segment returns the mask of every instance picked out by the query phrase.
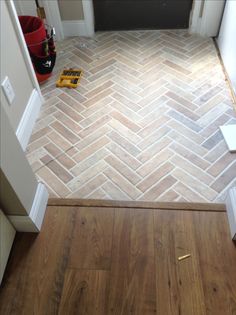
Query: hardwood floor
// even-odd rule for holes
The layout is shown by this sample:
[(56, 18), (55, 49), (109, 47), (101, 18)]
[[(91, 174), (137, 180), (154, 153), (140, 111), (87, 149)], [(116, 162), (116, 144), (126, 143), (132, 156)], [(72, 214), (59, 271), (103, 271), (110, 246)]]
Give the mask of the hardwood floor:
[[(208, 205), (175, 203), (168, 204), (154, 203), (121, 203), (109, 201), (60, 201), (57, 206), (55, 200), (51, 200), (47, 210), (41, 234), (37, 235), (30, 233), (18, 233), (13, 248), (5, 276), (0, 291), (0, 314), (49, 315), (53, 314), (104, 315), (114, 314), (121, 315), (135, 314), (140, 315), (158, 314), (163, 315), (236, 315), (236, 245), (231, 241), (225, 208), (223, 205)], [(188, 254), (192, 256), (182, 260), (177, 258)]]

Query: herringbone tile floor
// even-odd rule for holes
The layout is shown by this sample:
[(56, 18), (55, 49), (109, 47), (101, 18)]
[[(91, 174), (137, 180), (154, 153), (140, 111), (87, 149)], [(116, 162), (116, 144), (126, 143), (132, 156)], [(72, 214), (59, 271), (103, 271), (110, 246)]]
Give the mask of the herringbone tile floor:
[[(229, 90), (212, 40), (199, 38), (182, 31), (154, 31), (104, 32), (96, 34), (94, 39), (72, 38), (58, 44), (58, 55), (57, 66), (51, 79), (41, 87), (46, 100), (27, 149), (27, 156), (39, 179), (45, 183), (49, 189), (51, 196), (85, 198), (132, 200), (189, 201), (214, 201), (222, 199), (227, 188), (236, 184), (236, 155), (228, 153), (227, 148), (218, 127), (236, 121)], [(85, 73), (77, 90), (55, 88), (55, 82), (60, 71), (67, 67), (81, 67)]]

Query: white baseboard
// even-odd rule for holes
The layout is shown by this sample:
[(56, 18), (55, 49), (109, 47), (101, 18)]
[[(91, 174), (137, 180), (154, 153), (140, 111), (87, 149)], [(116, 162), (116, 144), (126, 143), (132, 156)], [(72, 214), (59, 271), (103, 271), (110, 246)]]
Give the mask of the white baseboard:
[(228, 217), (230, 228), (232, 239), (236, 241), (236, 187), (234, 187), (229, 190), (228, 195), (226, 199), (226, 205)]
[(89, 36), (88, 32), (87, 31), (85, 20), (73, 20), (69, 21), (70, 20), (66, 21), (62, 21), (63, 28), (64, 34), (65, 37), (80, 36)]
[(41, 97), (36, 89), (35, 88), (32, 92), (27, 105), (17, 129), (16, 134), (17, 137), (20, 143), (23, 150), (24, 151), (25, 151), (31, 135), (32, 133), (33, 128), (39, 113), (43, 101)]
[(9, 215), (8, 218), (17, 231), (22, 232), (39, 232), (41, 228), (45, 212), (47, 205), (48, 197), (48, 193), (46, 188), (44, 184), (40, 183), (38, 183), (38, 185), (35, 196), (29, 216), (21, 216)]
[(227, 145), (230, 152), (236, 152), (236, 124), (234, 125), (228, 125), (220, 126), (220, 129)]

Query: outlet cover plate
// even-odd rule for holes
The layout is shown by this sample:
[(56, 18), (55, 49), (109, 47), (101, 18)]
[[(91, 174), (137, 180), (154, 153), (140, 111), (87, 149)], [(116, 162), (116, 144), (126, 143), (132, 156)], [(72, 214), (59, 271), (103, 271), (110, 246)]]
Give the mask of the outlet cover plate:
[(1, 85), (5, 95), (8, 101), (9, 105), (11, 105), (12, 104), (15, 97), (15, 93), (13, 89), (12, 85), (8, 77), (5, 77)]

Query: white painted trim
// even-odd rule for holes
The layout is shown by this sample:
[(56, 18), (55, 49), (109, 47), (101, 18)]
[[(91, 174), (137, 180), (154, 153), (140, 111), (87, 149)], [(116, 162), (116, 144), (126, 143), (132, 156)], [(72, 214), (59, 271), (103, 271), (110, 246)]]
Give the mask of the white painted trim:
[(217, 36), (219, 31), (222, 18), (225, 4), (225, 0), (205, 0), (205, 1), (202, 20), (201, 25), (201, 33), (199, 33), (203, 36), (209, 37), (213, 37)]
[[(46, 22), (50, 25), (54, 26), (54, 27), (56, 31), (56, 39), (59, 40), (63, 40), (64, 38), (63, 30), (59, 8), (57, 0), (40, 0), (39, 4), (45, 8), (46, 18)], [(19, 15), (36, 15), (36, 6), (34, 1), (19, 0), (15, 0), (14, 4), (16, 8)]]
[(44, 8), (45, 8), (46, 16), (47, 23), (51, 25), (55, 28), (56, 34), (56, 39), (59, 41), (64, 39), (63, 25), (62, 24), (60, 12), (58, 2), (57, 0), (41, 0), (41, 2)]
[[(218, 33), (223, 13), (225, 2), (225, 0), (195, 0), (190, 21), (190, 25), (189, 29), (190, 33), (195, 33), (200, 35), (204, 37), (214, 37), (218, 35)], [(203, 5), (203, 11), (201, 17), (201, 10)]]
[(63, 28), (65, 37), (78, 36), (80, 36), (93, 37), (95, 33), (94, 24), (94, 18), (93, 1), (91, 0), (82, 0), (83, 11), (84, 15), (84, 20), (70, 20), (62, 21)]
[(20, 143), (23, 150), (24, 151), (25, 151), (31, 135), (34, 125), (39, 114), (42, 103), (42, 100), (37, 90), (35, 88), (32, 92), (27, 105), (21, 119), (16, 132), (16, 135)]
[(6, 1), (7, 6), (10, 14), (13, 25), (16, 32), (21, 49), (28, 72), (34, 87), (35, 87), (42, 101), (44, 100), (40, 89), (38, 81), (36, 77), (35, 73), (30, 56), (28, 50), (24, 37), (19, 21), (15, 6), (13, 0), (8, 0), (10, 1)]
[[(41, 4), (45, 9), (46, 15), (46, 19), (48, 24), (53, 25), (56, 31), (56, 40), (62, 40), (66, 37), (73, 36), (85, 36), (90, 37), (94, 36), (95, 32), (94, 27), (94, 19), (93, 0), (82, 0), (83, 11), (84, 15), (84, 20), (70, 21), (62, 21), (61, 18), (58, 2), (58, 0), (40, 0)], [(17, 6), (18, 10), (22, 15), (24, 12), (24, 4), (21, 0), (17, 0)]]
[(67, 21), (62, 21), (63, 28), (65, 37), (82, 36), (87, 36), (87, 34), (86, 25), (84, 20), (69, 20)]
[(39, 232), (41, 228), (47, 205), (48, 199), (48, 193), (46, 188), (44, 184), (40, 183), (38, 183), (38, 185), (32, 206), (29, 216), (21, 216), (9, 215), (8, 218), (16, 230), (16, 231), (23, 232)]
[(236, 57), (235, 59), (236, 51), (236, 40), (235, 42), (236, 34), (236, 26), (235, 22), (236, 12), (236, 0), (228, 0), (226, 4), (223, 16), (219, 34), (217, 41), (221, 56), (223, 63), (227, 73), (227, 78), (230, 83), (233, 97), (236, 104)]
[(222, 134), (230, 152), (236, 152), (236, 125), (223, 125), (225, 126), (220, 126), (220, 131), (221, 129)]
[(190, 33), (195, 34), (195, 33), (199, 33), (200, 29), (201, 19), (200, 14), (201, 10), (202, 2), (201, 0), (199, 1), (195, 0), (193, 3), (193, 5), (190, 20), (190, 24), (189, 29)]
[(230, 228), (232, 240), (235, 240), (236, 242), (236, 187), (234, 187), (229, 190), (228, 195), (226, 199), (226, 205), (228, 217)]
[(84, 14), (84, 18), (86, 27), (86, 32), (88, 37), (93, 37), (95, 33), (94, 13), (93, 2), (93, 0), (82, 0), (83, 10)]

